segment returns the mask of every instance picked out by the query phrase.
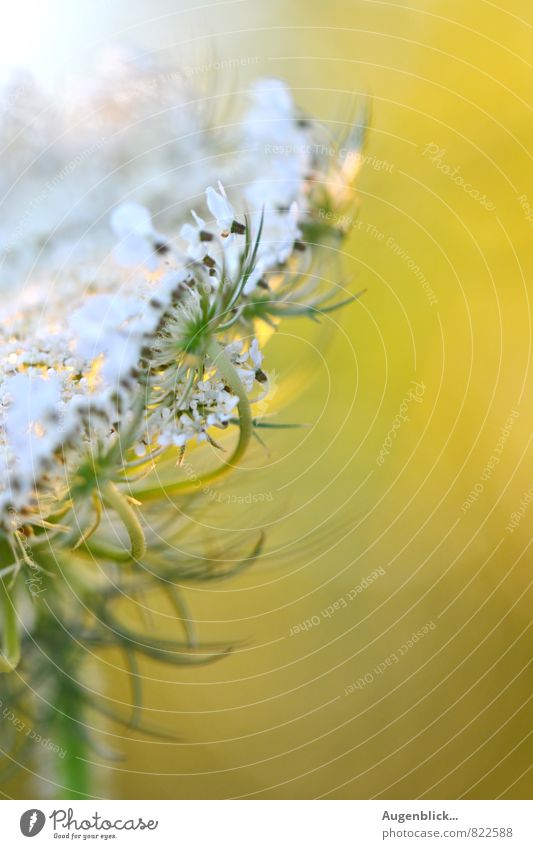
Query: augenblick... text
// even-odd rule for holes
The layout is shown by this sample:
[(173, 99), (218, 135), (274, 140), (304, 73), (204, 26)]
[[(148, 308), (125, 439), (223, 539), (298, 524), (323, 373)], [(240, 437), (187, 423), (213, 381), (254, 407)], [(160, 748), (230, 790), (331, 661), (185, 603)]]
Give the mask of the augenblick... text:
[(382, 820), (391, 820), (396, 821), (401, 824), (408, 821), (417, 820), (427, 820), (431, 821), (440, 820), (455, 820), (456, 818), (451, 816), (445, 811), (435, 811), (433, 810), (410, 813), (396, 813), (385, 810), (382, 816)]

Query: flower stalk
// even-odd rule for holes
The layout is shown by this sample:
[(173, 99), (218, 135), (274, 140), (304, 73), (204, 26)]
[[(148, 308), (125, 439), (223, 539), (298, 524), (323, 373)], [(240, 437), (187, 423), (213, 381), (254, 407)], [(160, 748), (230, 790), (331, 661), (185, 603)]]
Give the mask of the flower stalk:
[(16, 668), (20, 660), (21, 652), (20, 637), (15, 606), (5, 584), (4, 579), (0, 578), (0, 607), (3, 617), (2, 645), (0, 653), (0, 672), (11, 672)]
[(115, 511), (121, 520), (128, 534), (130, 541), (130, 545), (129, 558), (133, 560), (140, 560), (143, 556), (146, 550), (146, 543), (144, 532), (131, 498), (123, 494), (113, 482), (108, 481), (102, 493), (104, 503), (110, 508)]
[(65, 753), (64, 757), (60, 760), (60, 769), (59, 782), (62, 787), (58, 797), (74, 800), (90, 798), (90, 769), (87, 758), (88, 754), (86, 738), (86, 732), (82, 724), (82, 718), (84, 705), (76, 686), (69, 681), (63, 681), (57, 695), (56, 706), (56, 724), (58, 742)]

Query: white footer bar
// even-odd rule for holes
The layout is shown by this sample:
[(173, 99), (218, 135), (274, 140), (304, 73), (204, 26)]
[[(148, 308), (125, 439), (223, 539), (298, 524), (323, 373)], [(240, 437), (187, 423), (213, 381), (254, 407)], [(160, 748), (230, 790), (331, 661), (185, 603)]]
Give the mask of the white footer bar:
[(414, 849), (455, 847), (461, 849), (473, 847), (527, 849), (533, 846), (530, 803), (522, 801), (292, 801), (288, 800), (270, 801), (126, 801), (10, 801), (2, 801), (0, 808), (2, 847), (39, 847), (81, 845), (126, 847), (135, 846), (192, 847), (199, 849), (299, 849), (398, 847)]

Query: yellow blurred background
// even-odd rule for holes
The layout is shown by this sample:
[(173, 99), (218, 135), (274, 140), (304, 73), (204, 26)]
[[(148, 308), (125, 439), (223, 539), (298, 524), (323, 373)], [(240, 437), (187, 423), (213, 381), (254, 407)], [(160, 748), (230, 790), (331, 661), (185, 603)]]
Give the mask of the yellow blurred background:
[[(145, 720), (177, 735), (180, 741), (152, 740), (92, 716), (102, 742), (125, 758), (114, 762), (94, 756), (95, 795), (113, 798), (525, 798), (531, 794), (527, 679), (531, 521), (531, 326), (530, 293), (533, 190), (531, 159), (531, 3), (526, 0), (392, 0), (331, 0), (327, 3), (248, 0), (210, 4), (159, 1), (116, 3), (110, 10), (80, 2), (65, 14), (71, 44), (61, 61), (89, 72), (97, 50), (109, 40), (125, 40), (170, 61), (203, 62), (212, 44), (229, 67), (216, 71), (216, 85), (225, 92), (238, 91), (254, 76), (280, 76), (289, 82), (300, 105), (337, 133), (350, 117), (355, 93), (370, 96), (372, 123), (359, 184), (360, 207), (342, 256), (325, 268), (337, 285), (367, 292), (359, 301), (315, 326), (285, 323), (268, 348), (284, 403), (279, 420), (309, 423), (312, 427), (266, 434), (270, 457), (258, 445), (241, 471), (217, 491), (226, 494), (203, 515), (203, 542), (231, 544), (246, 529), (267, 528), (267, 556), (237, 580), (191, 588), (187, 595), (202, 639), (234, 643), (234, 652), (210, 667), (171, 669), (156, 663), (143, 664)], [(126, 710), (132, 699), (120, 655), (108, 654), (98, 662), (94, 677), (114, 708)], [(171, 612), (160, 599), (152, 599), (155, 626), (168, 633)], [(36, 797), (29, 771), (8, 787), (11, 795)], [(249, 494), (266, 496), (260, 505), (246, 505)]]

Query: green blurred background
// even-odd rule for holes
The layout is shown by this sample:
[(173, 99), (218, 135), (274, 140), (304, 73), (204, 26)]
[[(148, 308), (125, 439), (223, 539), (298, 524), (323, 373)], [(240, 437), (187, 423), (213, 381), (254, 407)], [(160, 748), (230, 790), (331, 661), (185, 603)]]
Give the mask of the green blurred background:
[[(102, 742), (126, 758), (112, 763), (102, 757), (94, 768), (96, 796), (116, 798), (496, 798), (524, 798), (531, 794), (527, 679), (531, 508), (511, 531), (510, 521), (531, 486), (530, 302), (531, 230), (523, 204), (533, 205), (531, 170), (531, 3), (526, 0), (424, 0), (331, 0), (327, 3), (251, 1), (209, 4), (158, 1), (78, 5), (64, 13), (61, 62), (88, 72), (101, 45), (121, 39), (158, 54), (163, 62), (203, 63), (213, 46), (218, 60), (242, 60), (243, 68), (218, 70), (215, 85), (224, 92), (237, 92), (255, 75), (286, 78), (302, 106), (337, 132), (350, 116), (355, 92), (370, 95), (373, 122), (359, 184), (360, 209), (343, 252), (326, 270), (341, 287), (367, 290), (363, 298), (317, 327), (287, 323), (269, 345), (283, 407), (279, 419), (310, 423), (313, 427), (268, 436), (269, 456), (257, 447), (203, 516), (202, 545), (228, 544), (259, 525), (267, 528), (267, 556), (238, 580), (192, 588), (187, 595), (202, 638), (227, 640), (236, 650), (213, 666), (171, 670), (157, 663), (143, 665), (145, 720), (178, 734), (179, 742), (153, 741), (92, 716)], [(127, 709), (132, 699), (120, 656), (109, 654), (94, 663), (94, 683), (117, 709)], [(36, 785), (30, 766), (6, 791), (26, 798), (53, 792), (44, 782)], [(154, 625), (168, 634), (171, 612), (160, 599), (152, 598)], [(377, 570), (377, 578), (327, 616), (327, 609)], [(264, 502), (249, 508), (245, 495), (264, 494)], [(419, 386), (419, 400), (409, 395), (414, 380)], [(406, 421), (393, 424), (407, 403)], [(423, 634), (401, 649), (417, 630)]]

